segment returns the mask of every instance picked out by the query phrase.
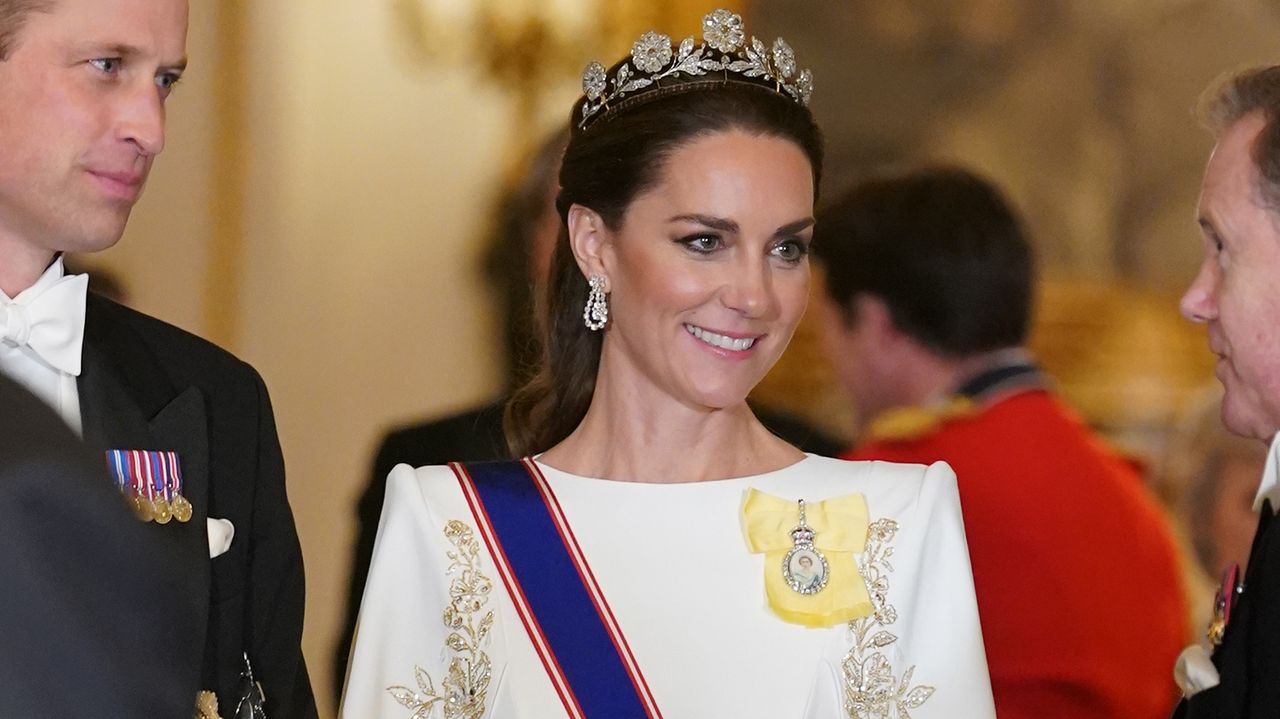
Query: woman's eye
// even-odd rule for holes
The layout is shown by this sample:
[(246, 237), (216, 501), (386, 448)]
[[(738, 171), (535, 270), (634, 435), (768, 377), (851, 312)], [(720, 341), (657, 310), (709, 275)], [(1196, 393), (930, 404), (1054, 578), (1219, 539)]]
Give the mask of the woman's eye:
[(789, 240), (778, 243), (773, 250), (773, 254), (785, 261), (794, 263), (798, 262), (808, 254), (808, 246), (801, 242), (796, 240)]
[(714, 235), (701, 235), (686, 238), (681, 242), (689, 249), (699, 253), (706, 254), (713, 252), (722, 246), (720, 238)]

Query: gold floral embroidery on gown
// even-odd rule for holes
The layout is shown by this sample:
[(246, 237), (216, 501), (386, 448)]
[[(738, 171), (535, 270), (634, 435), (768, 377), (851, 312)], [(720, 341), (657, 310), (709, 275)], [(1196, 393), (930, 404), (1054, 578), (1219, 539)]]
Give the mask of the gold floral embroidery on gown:
[(482, 648), (486, 646), (494, 621), (494, 611), (486, 609), (493, 586), (492, 581), (478, 570), (480, 547), (471, 527), (459, 520), (451, 520), (443, 532), (454, 548), (446, 553), (450, 562), (447, 572), (452, 578), (450, 589), (451, 604), (443, 611), (442, 621), (450, 631), (446, 639), (446, 645), (453, 655), (438, 691), (429, 673), (419, 666), (415, 666), (416, 691), (404, 686), (392, 686), (387, 689), (400, 704), (414, 711), (409, 719), (428, 719), (437, 706), (442, 707), (444, 719), (480, 719), (485, 711), (486, 697), (491, 678), (491, 660)]
[(890, 628), (897, 620), (896, 608), (888, 602), (889, 576), (892, 572), (893, 540), (898, 529), (897, 521), (881, 518), (870, 525), (866, 549), (859, 567), (867, 586), (874, 609), (874, 614), (848, 622), (852, 646), (842, 662), (845, 709), (850, 719), (911, 719), (910, 711), (922, 706), (934, 693), (934, 687), (924, 685), (910, 686), (916, 666), (909, 667), (899, 678), (890, 660), (883, 651), (899, 640)]

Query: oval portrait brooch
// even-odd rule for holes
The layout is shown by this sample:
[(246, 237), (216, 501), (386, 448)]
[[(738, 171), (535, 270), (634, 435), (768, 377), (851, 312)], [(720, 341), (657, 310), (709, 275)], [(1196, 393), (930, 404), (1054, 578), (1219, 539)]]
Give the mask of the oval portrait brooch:
[(793, 591), (803, 595), (815, 595), (827, 586), (830, 571), (827, 558), (815, 547), (814, 540), (816, 533), (806, 522), (804, 499), (799, 501), (799, 523), (791, 532), (793, 546), (784, 556), (782, 564), (783, 578)]

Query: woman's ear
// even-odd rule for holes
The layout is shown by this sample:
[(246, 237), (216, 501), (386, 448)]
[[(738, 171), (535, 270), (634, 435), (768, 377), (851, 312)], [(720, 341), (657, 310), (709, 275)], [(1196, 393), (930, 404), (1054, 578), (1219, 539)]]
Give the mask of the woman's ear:
[(604, 292), (610, 292), (608, 268), (610, 264), (608, 257), (610, 247), (611, 235), (601, 216), (592, 209), (574, 203), (569, 209), (567, 216), (567, 226), (570, 246), (577, 264), (585, 277), (598, 276), (605, 278)]

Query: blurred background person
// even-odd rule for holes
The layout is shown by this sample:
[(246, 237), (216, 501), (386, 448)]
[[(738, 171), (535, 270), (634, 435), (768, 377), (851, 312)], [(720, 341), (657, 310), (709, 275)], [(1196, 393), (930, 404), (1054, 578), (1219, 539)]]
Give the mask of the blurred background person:
[(826, 269), (826, 296), (821, 303), (828, 346), (839, 379), (850, 393), (861, 417), (860, 443), (845, 457), (923, 463), (945, 460), (956, 468), (997, 711), (1004, 718), (1102, 717), (1149, 718), (1166, 717), (1175, 699), (1170, 670), (1186, 634), (1186, 612), (1174, 544), (1165, 520), (1134, 467), (1113, 452), (1050, 390), (1049, 381), (1024, 347), (1032, 309), (1034, 262), (1021, 222), (997, 189), (985, 180), (962, 169), (936, 168), (873, 179), (858, 185), (820, 212), (813, 249)]

